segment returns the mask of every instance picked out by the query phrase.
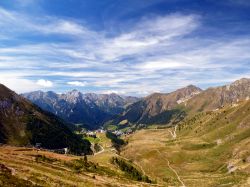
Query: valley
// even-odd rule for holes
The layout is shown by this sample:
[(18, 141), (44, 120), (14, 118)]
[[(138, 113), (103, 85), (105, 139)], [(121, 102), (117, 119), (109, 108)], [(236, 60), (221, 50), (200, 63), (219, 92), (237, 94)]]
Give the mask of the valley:
[[(0, 186), (91, 186), (177, 186), (188, 187), (237, 186), (248, 187), (250, 182), (250, 102), (247, 96), (249, 92), (249, 79), (242, 79), (231, 84), (231, 88), (224, 86), (202, 91), (195, 87), (189, 86), (171, 93), (147, 97), (127, 106), (122, 113), (107, 124), (96, 130), (88, 129), (83, 126), (75, 126), (40, 108), (2, 85), (0, 95), (2, 102), (0, 110), (1, 117), (0, 124), (1, 143), (0, 148)], [(136, 122), (132, 123), (133, 111), (134, 115), (144, 120), (148, 119), (148, 123)], [(55, 149), (64, 149), (65, 147), (70, 150), (64, 154), (57, 154)], [(138, 107), (143, 101), (143, 112), (136, 113)], [(211, 106), (211, 98), (207, 94), (213, 95), (213, 103)], [(38, 136), (42, 144), (37, 146)], [(172, 111), (177, 113), (169, 115)], [(65, 141), (61, 146), (60, 141)], [(163, 123), (163, 119), (169, 122)], [(18, 126), (20, 120), (22, 125)], [(17, 128), (21, 128), (22, 133)]]
[[(127, 135), (123, 137), (128, 143), (121, 151), (119, 155), (112, 145), (111, 140), (106, 137), (105, 133), (97, 133), (98, 143), (104, 148), (101, 152), (91, 156), (87, 156), (88, 161), (106, 169), (102, 169), (104, 173), (99, 171), (99, 168), (92, 171), (81, 170), (76, 172), (67, 167), (64, 162), (80, 159), (82, 157), (69, 155), (64, 155), (29, 149), (5, 146), (1, 147), (0, 162), (15, 171), (14, 176), (31, 181), (36, 184), (49, 185), (53, 184), (58, 185), (63, 183), (67, 186), (141, 186), (205, 186), (249, 186), (250, 176), (250, 128), (249, 119), (250, 102), (242, 102), (236, 107), (228, 107), (212, 112), (205, 112), (197, 115), (178, 124), (178, 127), (164, 128), (157, 126), (150, 128), (137, 131), (131, 135)], [(132, 163), (140, 171), (154, 181), (156, 184), (148, 184), (134, 181), (125, 177), (124, 173), (109, 161), (114, 157), (118, 157)], [(36, 155), (44, 155), (48, 158), (55, 161), (48, 161), (37, 162), (34, 160)], [(173, 137), (173, 133), (176, 128), (176, 137)], [(110, 171), (111, 175), (107, 175)]]
[(0, 0), (0, 187), (250, 187), (250, 0)]

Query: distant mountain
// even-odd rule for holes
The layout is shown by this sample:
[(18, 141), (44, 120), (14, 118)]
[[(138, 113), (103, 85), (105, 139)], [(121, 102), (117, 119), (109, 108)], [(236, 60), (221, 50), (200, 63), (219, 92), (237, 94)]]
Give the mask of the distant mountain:
[(244, 78), (231, 84), (213, 88), (209, 88), (204, 91), (193, 85), (182, 88), (170, 93), (155, 93), (140, 99), (133, 97), (123, 97), (116, 94), (96, 94), (92, 93), (84, 94), (76, 90), (74, 90), (65, 94), (58, 94), (51, 92), (41, 92), (41, 91), (24, 94), (25, 97), (42, 108), (55, 114), (61, 117), (69, 122), (85, 124), (88, 128), (97, 128), (101, 125), (119, 125), (123, 128), (133, 125), (164, 124), (176, 123), (184, 118), (185, 116), (194, 114), (198, 112), (215, 110), (224, 106), (225, 105), (231, 105), (241, 100), (247, 100), (250, 96), (250, 79)]
[(108, 122), (106, 125), (119, 125), (123, 128), (130, 123), (130, 127), (133, 124), (168, 124), (177, 122), (181, 120), (186, 116), (195, 114), (198, 112), (215, 110), (221, 108), (226, 105), (233, 105), (239, 101), (246, 100), (250, 99), (250, 79), (244, 78), (234, 82), (231, 84), (223, 86), (213, 88), (209, 88), (203, 91), (199, 88), (192, 85), (186, 87), (167, 94), (157, 93), (151, 95), (131, 105), (118, 117)]
[(165, 94), (159, 93), (155, 93), (127, 107), (125, 111), (117, 118), (112, 121), (111, 124), (117, 124), (123, 121), (128, 123), (145, 124), (151, 124), (155, 123), (160, 124), (168, 123), (174, 116), (178, 118), (186, 114), (184, 114), (182, 110), (177, 108), (179, 104), (187, 101), (202, 91), (201, 89), (190, 84), (188, 87), (182, 88), (170, 93)]
[(90, 129), (94, 129), (99, 127), (114, 116), (124, 111), (125, 107), (140, 99), (133, 97), (120, 96), (116, 94), (100, 94), (88, 93), (84, 94), (76, 90), (73, 90), (69, 92), (64, 94), (57, 94), (51, 91), (47, 92), (37, 91), (23, 94), (24, 97), (28, 99), (35, 104), (39, 106), (43, 109), (53, 113), (59, 116), (68, 122), (78, 124), (82, 124)]
[[(26, 145), (34, 145), (37, 143), (41, 143), (43, 147), (51, 149), (56, 149), (60, 148), (69, 147), (72, 153), (90, 153), (90, 142), (83, 140), (72, 132), (67, 125), (60, 119), (51, 113), (44, 111), (21, 96), (17, 95), (17, 94), (6, 87), (0, 83), (0, 142), (8, 144), (21, 146)], [(53, 96), (53, 93), (48, 93), (49, 95)]]
[(194, 96), (191, 100), (187, 101), (186, 105), (187, 111), (195, 113), (195, 112), (204, 111), (215, 110), (229, 104), (231, 105), (239, 101), (244, 100), (248, 100), (250, 97), (250, 79), (244, 78), (234, 82), (231, 84), (223, 86), (213, 88), (209, 88), (198, 95)]

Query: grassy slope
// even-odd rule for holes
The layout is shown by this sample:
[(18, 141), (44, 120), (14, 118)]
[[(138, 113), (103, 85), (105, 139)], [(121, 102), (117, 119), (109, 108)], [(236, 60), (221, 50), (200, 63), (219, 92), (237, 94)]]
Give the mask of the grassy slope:
[[(96, 167), (91, 167), (86, 170), (78, 169), (76, 167), (72, 167), (69, 163), (79, 163), (77, 160), (81, 157), (73, 156), (67, 156), (43, 151), (39, 151), (25, 148), (21, 148), (6, 146), (2, 146), (0, 149), (0, 164), (4, 164), (7, 168), (11, 169), (13, 178), (7, 177), (0, 175), (0, 184), (4, 184), (8, 183), (10, 179), (16, 184), (30, 184), (31, 181), (34, 185), (47, 186), (77, 186), (81, 187), (104, 186), (149, 186), (149, 185), (130, 180), (125, 177), (116, 169), (106, 167), (101, 164), (96, 164)], [(36, 159), (37, 155), (44, 155), (46, 159), (42, 159), (37, 162)]]
[[(248, 186), (250, 178), (250, 102), (245, 102), (236, 107), (228, 107), (215, 112), (202, 113), (180, 124), (177, 130), (177, 138), (174, 140), (169, 131), (170, 130), (173, 132), (174, 129), (164, 129), (159, 130), (153, 129), (143, 130), (136, 133), (129, 138), (129, 143), (122, 155), (138, 163), (152, 179), (156, 178), (158, 182), (167, 185), (182, 185), (173, 169), (175, 170), (186, 186), (230, 186), (237, 184)], [(231, 165), (231, 170), (236, 170), (229, 174), (227, 166)]]

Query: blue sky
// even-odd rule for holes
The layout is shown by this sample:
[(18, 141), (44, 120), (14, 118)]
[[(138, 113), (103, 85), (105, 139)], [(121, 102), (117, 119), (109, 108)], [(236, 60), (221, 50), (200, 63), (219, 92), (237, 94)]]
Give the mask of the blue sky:
[(20, 93), (37, 90), (52, 90), (59, 93), (77, 89), (83, 92), (114, 93), (129, 95), (145, 95), (155, 92), (169, 92), (189, 84), (194, 84), (204, 89), (208, 87), (226, 84), (243, 77), (250, 77), (250, 0), (244, 0), (149, 0), (52, 0), (0, 0), (0, 82)]

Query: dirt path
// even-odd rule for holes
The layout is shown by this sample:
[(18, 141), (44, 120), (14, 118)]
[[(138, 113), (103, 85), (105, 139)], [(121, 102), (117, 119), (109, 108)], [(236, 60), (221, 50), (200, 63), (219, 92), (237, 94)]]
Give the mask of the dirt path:
[(186, 187), (184, 183), (181, 179), (177, 172), (174, 168), (172, 168), (168, 159), (162, 156), (162, 154), (159, 150), (155, 150), (159, 153), (157, 154), (161, 154), (159, 155), (167, 162), (168, 166), (175, 174), (177, 178), (182, 185), (181, 187)]
[(138, 162), (134, 161), (135, 165), (139, 167), (143, 174), (143, 175), (147, 175), (146, 174), (142, 167)]
[(174, 139), (176, 139), (177, 135), (176, 136), (176, 131), (178, 126), (177, 124), (174, 128), (174, 129), (173, 133), (171, 130), (168, 130), (173, 138)]
[(100, 145), (100, 146), (102, 150), (94, 154), (94, 156), (95, 156), (103, 152), (104, 152), (105, 148), (104, 150), (103, 146)]

